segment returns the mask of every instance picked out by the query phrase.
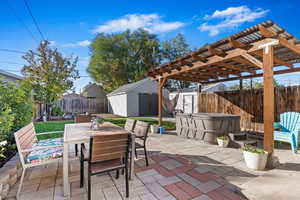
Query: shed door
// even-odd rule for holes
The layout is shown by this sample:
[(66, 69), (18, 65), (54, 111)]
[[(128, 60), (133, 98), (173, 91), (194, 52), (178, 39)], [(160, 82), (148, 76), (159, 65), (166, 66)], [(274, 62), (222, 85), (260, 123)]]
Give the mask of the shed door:
[(184, 95), (183, 98), (183, 109), (184, 113), (194, 113), (194, 99), (193, 97), (195, 96), (191, 95)]
[(151, 94), (143, 93), (139, 93), (139, 116), (154, 116), (158, 114), (158, 98), (157, 94)]

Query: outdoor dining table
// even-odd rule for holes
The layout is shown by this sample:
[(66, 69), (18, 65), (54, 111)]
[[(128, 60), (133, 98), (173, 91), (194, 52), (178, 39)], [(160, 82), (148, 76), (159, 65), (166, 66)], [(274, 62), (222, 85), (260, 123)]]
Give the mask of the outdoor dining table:
[[(69, 172), (69, 146), (70, 144), (74, 144), (89, 143), (90, 139), (91, 136), (104, 135), (123, 134), (121, 133), (128, 134), (129, 132), (122, 128), (112, 123), (108, 122), (103, 122), (105, 123), (101, 124), (98, 130), (92, 130), (90, 129), (91, 123), (83, 123), (67, 124), (65, 125), (64, 134), (64, 138), (63, 161), (63, 186), (64, 196), (66, 197), (70, 197), (70, 193)], [(131, 167), (130, 174), (130, 178), (132, 179), (133, 178), (134, 168), (134, 151), (131, 151), (131, 158), (130, 169)], [(135, 135), (131, 134), (132, 143), (131, 145), (131, 149), (135, 149)]]

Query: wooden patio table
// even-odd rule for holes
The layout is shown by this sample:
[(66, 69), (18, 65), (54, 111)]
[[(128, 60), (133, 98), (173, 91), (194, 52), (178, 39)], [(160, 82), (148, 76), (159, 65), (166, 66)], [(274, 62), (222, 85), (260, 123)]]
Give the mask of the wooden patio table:
[[(110, 122), (103, 122), (105, 123), (101, 124), (99, 130), (95, 131), (90, 129), (91, 123), (83, 123), (67, 124), (65, 125), (64, 134), (64, 139), (63, 162), (63, 186), (64, 196), (68, 198), (70, 197), (70, 193), (69, 172), (69, 145), (72, 144), (89, 143), (90, 139), (91, 136), (104, 135), (122, 134), (122, 133), (126, 134), (131, 133), (120, 127)], [(131, 161), (130, 165), (131, 169), (130, 172), (130, 179), (134, 178), (133, 177), (134, 169), (134, 151), (131, 151)], [(131, 149), (135, 149), (135, 135), (131, 134), (132, 143), (131, 145)]]

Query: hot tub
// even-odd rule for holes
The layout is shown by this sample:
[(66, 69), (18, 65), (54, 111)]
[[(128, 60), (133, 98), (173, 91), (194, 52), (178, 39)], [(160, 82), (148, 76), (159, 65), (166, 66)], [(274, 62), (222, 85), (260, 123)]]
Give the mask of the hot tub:
[(231, 132), (235, 132), (240, 131), (240, 116), (236, 115), (227, 114), (219, 113), (198, 113), (194, 114), (176, 114), (176, 126), (177, 134), (184, 137), (190, 138), (194, 138), (202, 140), (209, 143), (216, 143), (216, 139), (218, 136), (227, 135)]

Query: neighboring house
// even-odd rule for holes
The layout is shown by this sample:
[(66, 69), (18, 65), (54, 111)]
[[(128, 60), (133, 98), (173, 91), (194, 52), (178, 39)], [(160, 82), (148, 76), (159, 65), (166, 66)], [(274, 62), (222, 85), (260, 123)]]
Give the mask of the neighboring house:
[(0, 70), (0, 79), (1, 77), (4, 81), (9, 82), (17, 83), (19, 81), (24, 79), (23, 77), (9, 72), (3, 71), (5, 70)]
[[(170, 93), (170, 99), (172, 99), (180, 92), (179, 97), (177, 103), (177, 105), (175, 109), (181, 110), (185, 113), (197, 113), (198, 111), (198, 89), (196, 88), (186, 88), (182, 90), (181, 91)], [(201, 92), (212, 92), (223, 91), (227, 90), (226, 85), (222, 83), (215, 83), (217, 84), (213, 84), (205, 85), (205, 86), (201, 88)]]
[[(158, 96), (157, 98), (158, 85), (157, 81), (152, 80), (148, 78), (129, 84), (124, 85), (117, 89), (107, 95), (109, 103), (109, 112), (118, 115), (126, 117), (131, 116), (142, 116), (157, 115), (158, 109)], [(169, 91), (164, 88), (163, 92), (164, 98), (169, 98)]]
[(102, 98), (106, 99), (106, 96), (107, 94), (102, 87), (102, 86), (99, 85), (95, 83), (90, 83), (84, 87), (82, 92), (81, 94), (86, 97), (89, 98)]

